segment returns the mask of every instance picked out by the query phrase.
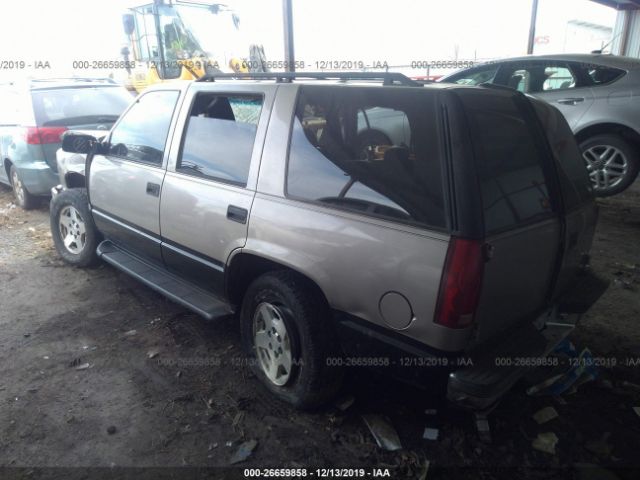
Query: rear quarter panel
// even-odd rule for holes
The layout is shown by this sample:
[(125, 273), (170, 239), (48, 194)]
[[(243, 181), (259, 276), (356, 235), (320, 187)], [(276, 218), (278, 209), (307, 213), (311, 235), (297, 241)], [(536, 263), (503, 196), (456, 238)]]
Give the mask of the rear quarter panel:
[(435, 324), (433, 319), (449, 238), (447, 234), (434, 232), (350, 213), (315, 204), (284, 198), (284, 187), (289, 136), (297, 90), (296, 85), (281, 86), (275, 101), (263, 152), (256, 195), (249, 220), (248, 240), (242, 251), (264, 257), (285, 265), (308, 276), (321, 288), (332, 308), (380, 326), (386, 326), (379, 309), (380, 298), (387, 292), (400, 292), (411, 304), (414, 319), (401, 333), (432, 347), (450, 351), (462, 350), (468, 339), (469, 331), (453, 331)]

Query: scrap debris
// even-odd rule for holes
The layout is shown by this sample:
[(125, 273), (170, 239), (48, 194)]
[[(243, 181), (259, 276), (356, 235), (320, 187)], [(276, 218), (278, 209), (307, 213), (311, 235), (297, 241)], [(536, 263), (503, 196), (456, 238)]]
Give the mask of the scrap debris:
[(566, 393), (574, 393), (577, 389), (582, 384), (596, 379), (598, 374), (592, 354), (588, 348), (584, 348), (578, 355), (573, 344), (566, 340), (559, 344), (554, 353), (563, 354), (572, 359), (571, 366), (566, 372), (555, 375), (534, 386), (527, 389), (527, 394), (531, 396), (551, 395), (556, 397)]
[(492, 443), (491, 431), (488, 419), (485, 413), (476, 413), (475, 416), (476, 427), (480, 440), (485, 443)]
[(394, 451), (402, 449), (402, 446), (398, 435), (394, 427), (386, 420), (382, 416), (369, 414), (370, 415), (362, 415), (363, 419), (376, 441), (379, 447), (389, 451)]
[(256, 447), (258, 442), (255, 440), (249, 440), (241, 444), (233, 455), (230, 460), (230, 464), (234, 464), (239, 463), (247, 459), (253, 452)]
[(439, 434), (439, 430), (435, 428), (432, 428), (426, 427), (423, 434), (423, 439), (430, 440), (434, 441), (438, 439)]
[(545, 407), (537, 412), (533, 415), (533, 419), (540, 425), (548, 422), (558, 417), (559, 416), (555, 408), (551, 407)]
[(334, 404), (337, 409), (343, 412), (350, 408), (354, 403), (355, 399), (353, 395), (349, 395), (347, 396), (337, 400)]
[(547, 432), (541, 433), (532, 441), (532, 447), (537, 450), (546, 453), (553, 455), (556, 453), (555, 448), (559, 440), (556, 434), (552, 432)]

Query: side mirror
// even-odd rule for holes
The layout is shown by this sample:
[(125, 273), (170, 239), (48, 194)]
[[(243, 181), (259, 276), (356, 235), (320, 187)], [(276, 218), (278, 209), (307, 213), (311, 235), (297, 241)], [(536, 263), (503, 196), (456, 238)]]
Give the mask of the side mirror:
[(122, 20), (124, 31), (124, 33), (128, 36), (129, 36), (134, 32), (135, 28), (135, 24), (134, 15), (132, 14), (123, 14), (122, 16)]
[(92, 151), (94, 147), (98, 142), (96, 138), (92, 136), (71, 131), (67, 131), (62, 136), (62, 147), (63, 151), (71, 153), (88, 154)]

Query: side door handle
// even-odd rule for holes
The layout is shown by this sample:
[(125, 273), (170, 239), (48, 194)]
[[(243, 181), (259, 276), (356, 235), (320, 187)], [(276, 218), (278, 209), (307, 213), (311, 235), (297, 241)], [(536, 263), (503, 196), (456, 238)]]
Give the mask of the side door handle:
[(584, 101), (586, 99), (582, 97), (576, 97), (574, 98), (566, 98), (560, 99), (559, 98), (558, 103), (566, 105), (575, 105)]
[(148, 182), (146, 186), (146, 193), (150, 195), (155, 197), (159, 197), (160, 193), (160, 185), (155, 183)]
[(228, 205), (227, 218), (232, 221), (234, 221), (245, 225), (248, 217), (248, 210), (243, 208), (232, 205)]

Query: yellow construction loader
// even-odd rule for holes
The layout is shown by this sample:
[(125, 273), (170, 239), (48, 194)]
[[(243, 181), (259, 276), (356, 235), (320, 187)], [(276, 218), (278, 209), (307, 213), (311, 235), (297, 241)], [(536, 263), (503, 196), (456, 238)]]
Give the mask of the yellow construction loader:
[(155, 0), (151, 3), (131, 8), (123, 16), (123, 26), (129, 42), (121, 51), (128, 74), (126, 85), (128, 89), (139, 92), (154, 83), (197, 79), (206, 74), (219, 73), (266, 72), (266, 60), (262, 46), (249, 44), (242, 36), (240, 29), (240, 19), (233, 9), (223, 4), (176, 0)]

